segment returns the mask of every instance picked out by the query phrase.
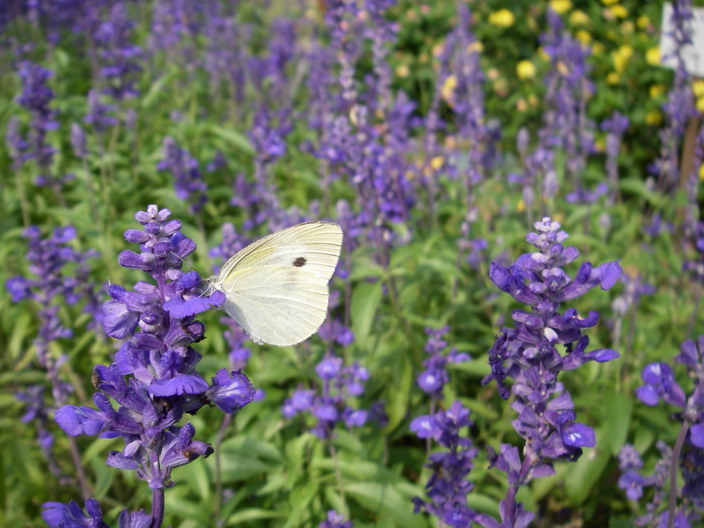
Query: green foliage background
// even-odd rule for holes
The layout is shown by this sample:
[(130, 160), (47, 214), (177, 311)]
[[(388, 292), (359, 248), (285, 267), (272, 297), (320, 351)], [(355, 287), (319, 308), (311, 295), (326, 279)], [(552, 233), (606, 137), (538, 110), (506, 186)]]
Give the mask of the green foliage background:
[[(468, 433), (481, 451), (470, 479), (477, 484), (468, 501), (475, 509), (495, 515), (507, 485), (501, 473), (488, 469), (484, 447), (520, 441), (510, 425), (515, 413), (498, 396), (494, 385), (479, 385), (489, 370), (485, 354), (516, 304), (489, 284), (487, 261), (530, 251), (524, 238), (537, 214), (522, 209), (520, 193), (505, 178), (515, 165), (515, 133), (521, 125), (536, 129), (544, 112), (542, 76), (547, 67), (538, 50), (545, 5), (497, 1), (473, 2), (476, 37), (483, 43), (483, 70), (497, 74), (486, 86), (487, 114), (501, 122), (505, 163), (476, 190), (480, 207), (475, 236), (488, 239), (488, 259), (477, 272), (457, 257), (457, 241), (464, 215), (462, 183), (443, 177), (438, 183), (445, 196), (431, 217), (423, 206), (414, 210), (412, 223), (396, 228), (411, 235), (408, 243), (394, 249), (388, 270), (373, 262), (373, 248), (361, 247), (351, 256), (351, 277), (345, 282), (337, 278), (331, 287), (350, 291), (354, 344), (338, 352), (348, 361), (359, 360), (372, 374), (360, 406), (383, 400), (390, 420), (384, 429), (369, 425), (357, 431), (339, 430), (333, 444), (338, 458), (298, 420), (284, 421), (279, 406), (299, 384), (316, 385), (314, 367), (326, 350), (318, 337), (294, 349), (252, 345), (253, 353), (246, 374), (267, 396), (239, 413), (219, 445), (223, 495), (218, 501), (215, 455), (174, 471), (178, 485), (166, 492), (166, 525), (177, 527), (222, 526), (315, 527), (331, 507), (347, 513), (357, 527), (434, 527), (431, 519), (412, 513), (411, 497), (424, 495), (426, 445), (408, 431), (411, 418), (428, 412), (428, 399), (414, 383), (424, 357), (425, 327), (451, 326), (450, 344), (472, 355), (473, 362), (454, 366), (444, 403), (458, 400), (471, 410), (475, 424)], [(627, 19), (607, 19), (602, 2), (574, 2), (590, 19), (585, 29), (604, 50), (592, 57), (595, 92), (588, 106), (592, 118), (602, 120), (618, 109), (632, 120), (620, 157), (622, 202), (613, 207), (568, 204), (561, 194), (547, 208), (572, 236), (568, 241), (594, 264), (619, 258), (628, 275), (640, 275), (657, 290), (626, 317), (620, 341), (612, 342), (613, 302), (624, 286), (609, 292), (593, 291), (573, 304), (582, 313), (597, 309), (603, 318), (590, 335), (593, 346), (619, 349), (623, 358), (607, 365), (593, 364), (563, 375), (581, 421), (594, 427), (599, 443), (574, 464), (558, 463), (556, 476), (535, 481), (518, 496), (548, 527), (582, 518), (585, 526), (630, 526), (634, 508), (617, 487), (619, 449), (629, 441), (654, 465), (657, 439), (672, 445), (678, 431), (666, 408), (647, 408), (632, 397), (646, 362), (673, 359), (682, 341), (703, 331), (699, 310), (700, 285), (681, 272), (684, 259), (695, 257), (683, 249), (679, 220), (686, 194), (662, 196), (646, 186), (646, 169), (658, 153), (657, 125), (647, 123), (648, 113), (658, 112), (667, 92), (650, 97), (651, 86), (671, 84), (672, 72), (646, 64), (645, 50), (657, 45), (661, 2), (626, 2)], [(5, 146), (0, 147), (0, 282), (28, 272), (22, 231), (28, 224), (41, 226), (46, 235), (55, 226), (71, 224), (78, 228), (77, 248), (100, 250), (91, 272), (93, 281), (129, 285), (143, 277), (117, 266), (117, 253), (129, 247), (121, 233), (136, 226), (132, 215), (152, 203), (170, 209), (199, 247), (187, 264), (207, 276), (215, 263), (207, 251), (221, 241), (221, 226), (228, 221), (241, 227), (244, 214), (229, 205), (235, 173), (252, 174), (254, 150), (246, 135), (252, 116), (222, 97), (215, 97), (208, 78), (160, 55), (141, 75), (139, 97), (128, 103), (139, 119), (134, 135), (120, 124), (107, 138), (89, 137), (92, 155), (86, 166), (71, 154), (67, 130), (84, 116), (91, 73), (83, 52), (69, 37), (53, 47), (38, 39), (32, 55), (52, 70), (60, 128), (49, 136), (56, 149), (55, 172), (75, 174), (61, 203), (50, 190), (34, 187), (32, 164), (15, 173)], [(14, 393), (28, 384), (43, 383), (44, 377), (34, 364), (33, 340), (38, 328), (37, 305), (12, 303), (7, 292), (0, 288), (0, 474), (0, 526), (42, 526), (39, 514), (42, 502), (79, 500), (78, 490), (52, 477), (36, 443), (33, 425), (20, 422), (23, 410)], [(434, 84), (433, 49), (456, 23), (454, 3), (401, 1), (390, 13), (400, 24), (399, 38), (391, 57), (395, 88), (406, 90), (425, 113)], [(88, 319), (79, 306), (63, 306), (60, 316), (76, 337), (52, 343), (52, 354), (67, 356), (60, 374), (76, 385), (75, 403), (90, 404), (92, 366), (108, 362), (116, 344), (85, 328)], [(82, 437), (77, 442), (95, 494), (111, 522), (122, 508), (150, 508), (150, 491), (133, 475), (104, 466), (105, 456), (118, 442)], [(228, 159), (228, 169), (206, 175), (210, 200), (197, 218), (175, 196), (169, 174), (156, 170), (166, 135), (172, 136), (204, 165), (220, 150)], [(311, 134), (300, 121), (289, 138), (287, 154), (271, 168), (282, 204), (308, 212), (310, 203), (322, 197), (320, 163), (298, 147)], [(219, 313), (204, 314), (208, 338), (197, 345), (206, 378), (226, 365), (228, 352)], [(21, 88), (13, 69), (13, 55), (7, 46), (0, 55), (0, 124), (4, 130), (11, 116), (27, 117), (15, 100)], [(289, 9), (285, 2), (263, 9), (245, 3), (237, 19), (252, 24), (262, 42), (269, 38), (269, 20)], [(191, 419), (199, 439), (215, 444), (223, 418), (218, 409), (204, 409)], [(605, 80), (613, 70), (612, 52), (627, 44), (634, 56), (615, 84)], [(643, 228), (656, 211), (676, 226), (652, 239)], [(489, 14), (505, 7), (513, 12), (517, 22), (509, 29), (488, 24)], [(56, 426), (56, 452), (67, 475), (73, 473), (65, 437)], [(592, 157), (584, 178), (591, 185), (603, 179), (603, 154)], [(521, 60), (532, 60), (538, 69), (535, 79), (519, 80), (514, 66)], [(33, 35), (31, 26), (17, 19), (5, 35), (24, 39)], [(348, 182), (335, 182), (330, 203), (354, 193)], [(147, 42), (149, 16), (142, 16), (135, 35), (142, 45)], [(135, 3), (136, 12), (148, 15), (152, 3)], [(598, 221), (603, 212), (611, 217), (609, 230)], [(646, 15), (651, 23), (639, 29), (636, 18)], [(320, 218), (334, 217), (334, 210), (322, 210)], [(320, 17), (311, 2), (307, 16)], [(519, 100), (527, 103), (526, 111), (516, 111)], [(392, 282), (397, 291), (396, 299), (388, 294)], [(88, 193), (95, 186), (94, 207)]]

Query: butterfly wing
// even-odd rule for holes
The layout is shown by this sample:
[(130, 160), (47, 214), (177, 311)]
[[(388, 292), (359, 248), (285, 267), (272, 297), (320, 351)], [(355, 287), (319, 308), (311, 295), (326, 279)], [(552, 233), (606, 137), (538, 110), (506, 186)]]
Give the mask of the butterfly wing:
[(328, 282), (337, 264), (342, 242), (342, 231), (338, 225), (330, 222), (308, 222), (285, 229), (262, 238), (234, 255), (223, 267), (212, 285), (224, 292), (227, 298), (222, 308), (236, 320), (255, 341), (281, 346), (293, 345), (306, 339), (318, 329), (326, 318), (328, 299)]

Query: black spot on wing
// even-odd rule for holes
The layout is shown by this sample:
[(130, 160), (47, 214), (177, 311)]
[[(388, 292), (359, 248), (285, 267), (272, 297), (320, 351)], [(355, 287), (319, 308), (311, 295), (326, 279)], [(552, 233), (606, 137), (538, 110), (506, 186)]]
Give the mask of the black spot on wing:
[(295, 267), (303, 267), (306, 263), (307, 261), (305, 257), (299, 256), (301, 257), (298, 257), (294, 260), (293, 265)]

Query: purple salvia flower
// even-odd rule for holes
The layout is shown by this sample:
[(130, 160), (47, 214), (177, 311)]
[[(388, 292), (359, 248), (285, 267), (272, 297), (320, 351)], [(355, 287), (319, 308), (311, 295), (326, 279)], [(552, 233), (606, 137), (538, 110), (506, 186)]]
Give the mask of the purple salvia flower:
[[(316, 367), (316, 373), (322, 381), (322, 386), (319, 394), (311, 390), (298, 389), (290, 398), (284, 401), (282, 412), (285, 418), (289, 419), (301, 413), (308, 413), (316, 419), (316, 425), (312, 428), (311, 432), (320, 438), (329, 439), (333, 437), (333, 431), (338, 423), (344, 422), (347, 427), (358, 427), (366, 424), (370, 418), (369, 411), (354, 408), (347, 403), (348, 398), (360, 396), (364, 393), (364, 383), (370, 378), (367, 369), (355, 363), (345, 368), (341, 358), (328, 354)], [(377, 411), (376, 416), (381, 416)]]
[[(651, 363), (643, 369), (642, 378), (645, 384), (636, 390), (637, 397), (644, 403), (650, 406), (657, 405), (661, 399), (667, 403), (679, 408), (677, 419), (682, 422), (675, 448), (671, 449), (662, 442), (657, 443), (662, 456), (652, 476), (643, 476), (638, 472), (642, 463), (621, 464), (622, 475), (618, 483), (630, 500), (638, 500), (643, 494), (643, 487), (654, 487), (653, 499), (645, 506), (648, 513), (636, 519), (636, 526), (653, 525), (666, 526), (671, 518), (675, 525), (688, 526), (699, 521), (704, 513), (704, 416), (704, 335), (695, 340), (688, 340), (681, 344), (681, 353), (675, 357), (675, 362), (684, 365), (695, 381), (693, 392), (688, 396), (675, 380), (673, 371), (669, 364), (664, 362)], [(667, 495), (665, 481), (676, 482), (679, 467), (685, 484), (678, 495), (676, 490), (668, 491), (680, 499), (670, 497), (668, 510), (656, 516)], [(621, 452), (621, 459), (629, 458), (636, 460), (632, 448), (626, 445)]]
[[(591, 67), (587, 61), (591, 50), (572, 37), (565, 31), (562, 19), (552, 8), (547, 8), (547, 17), (549, 28), (541, 37), (543, 48), (550, 58), (550, 68), (545, 80), (547, 88), (545, 99), (547, 107), (544, 117), (544, 124), (539, 133), (543, 145), (549, 148), (564, 147), (566, 152), (566, 167), (575, 189), (580, 188), (580, 176), (586, 165), (586, 158), (595, 151), (594, 142), (594, 134), (595, 124), (587, 117), (586, 103), (594, 88), (588, 76)], [(544, 194), (552, 197), (554, 183), (548, 181), (546, 173)]]
[(434, 471), (424, 488), (430, 500), (426, 501), (418, 497), (413, 498), (414, 512), (425, 511), (436, 517), (445, 525), (460, 528), (470, 528), (473, 522), (483, 524), (492, 521), (490, 517), (479, 514), (467, 506), (467, 496), (475, 485), (466, 479), (473, 467), (473, 460), (477, 455), (477, 451), (473, 448), (470, 440), (459, 433), (461, 429), (472, 426), (472, 422), (469, 418), (469, 410), (463, 407), (457, 400), (446, 410), (442, 410), (430, 415), (417, 417), (410, 423), (410, 428), (420, 439), (432, 439), (442, 446), (445, 450), (431, 454), (427, 466)]
[(416, 380), (419, 387), (427, 394), (437, 400), (441, 400), (444, 387), (449, 381), (449, 375), (446, 369), (447, 363), (456, 363), (468, 361), (471, 359), (466, 353), (459, 353), (453, 348), (447, 354), (443, 354), (447, 349), (448, 342), (442, 339), (450, 330), (447, 326), (437, 330), (426, 328), (425, 332), (429, 336), (424, 350), (431, 356), (422, 363), (425, 370), (419, 374)]
[(17, 99), (18, 103), (30, 113), (31, 119), (27, 136), (23, 138), (19, 135), (17, 122), (11, 122), (11, 127), (6, 131), (11, 154), (15, 155), (14, 164), (18, 168), (30, 160), (35, 160), (39, 175), (35, 178), (35, 183), (40, 186), (51, 186), (56, 192), (60, 192), (62, 181), (51, 174), (51, 168), (55, 149), (46, 142), (46, 133), (59, 127), (55, 118), (57, 113), (49, 107), (54, 97), (54, 91), (48, 86), (48, 81), (53, 72), (26, 59), (19, 64), (19, 75), (22, 82), (22, 92)]
[[(115, 110), (114, 105), (104, 104), (101, 100), (101, 95), (99, 91), (95, 90), (91, 90), (88, 94), (88, 111), (84, 119), (85, 122), (91, 124), (94, 130), (100, 133), (103, 133), (118, 123), (117, 118), (110, 114)], [(73, 127), (72, 132), (73, 135)]]
[[(577, 298), (599, 284), (604, 289), (612, 288), (622, 273), (617, 260), (594, 268), (588, 261), (582, 264), (573, 279), (561, 269), (579, 257), (577, 248), (563, 246), (568, 234), (560, 229), (560, 224), (547, 217), (535, 224), (536, 233), (528, 233), (526, 239), (539, 251), (522, 255), (509, 268), (494, 262), (490, 270), (490, 278), (495, 285), (518, 301), (531, 306), (531, 312), (515, 309), (511, 315), (516, 328), (504, 328), (489, 352), (489, 361), (492, 371), (481, 383), (497, 380), (500, 395), (506, 400), (512, 392), (515, 397), (512, 407), (519, 415), (512, 423), (516, 431), (526, 441), (519, 473), (507, 496), (502, 515), (502, 522), (518, 522), (520, 507), (514, 501), (517, 488), (525, 484), (535, 475), (535, 469), (550, 464), (549, 460), (560, 458), (575, 460), (581, 456), (583, 447), (593, 447), (596, 441), (591, 427), (577, 422), (571, 397), (557, 378), (561, 371), (576, 369), (587, 361), (607, 362), (620, 356), (612, 349), (600, 349), (586, 352), (590, 340), (582, 331), (597, 324), (599, 314), (591, 311), (587, 317), (580, 317), (575, 309), (559, 312), (562, 302)], [(508, 378), (515, 380), (510, 390), (503, 381)], [(565, 348), (562, 354), (557, 350), (560, 345)]]
[(607, 157), (606, 164), (606, 170), (609, 183), (610, 191), (607, 198), (607, 204), (613, 206), (617, 199), (620, 191), (619, 186), (618, 165), (617, 160), (623, 134), (626, 132), (629, 122), (628, 118), (616, 111), (612, 114), (610, 118), (602, 122), (601, 129), (607, 133), (605, 147)]
[[(202, 292), (202, 280), (195, 271), (181, 272), (182, 260), (196, 249), (195, 243), (180, 232), (180, 221), (169, 219), (170, 211), (151, 204), (146, 211), (134, 215), (144, 230), (131, 229), (125, 232), (125, 240), (140, 245), (140, 253), (124, 250), (117, 259), (122, 267), (143, 270), (154, 282), (139, 281), (131, 291), (115, 284), (107, 289), (112, 300), (105, 303), (103, 325), (107, 335), (124, 340), (109, 366), (95, 366), (93, 381), (97, 391), (93, 398), (96, 409), (66, 405), (56, 413), (57, 422), (69, 436), (100, 433), (100, 437), (122, 437), (125, 449), (109, 453), (107, 464), (120, 469), (136, 470), (138, 477), (148, 483), (153, 492), (155, 503), (151, 517), (152, 523), (158, 525), (163, 517), (163, 489), (172, 486), (171, 475), (173, 469), (212, 453), (212, 448), (206, 443), (193, 439), (195, 431), (192, 425), (177, 426), (184, 413), (194, 413), (206, 404), (215, 405), (227, 413), (234, 413), (252, 400), (255, 391), (244, 374), (220, 369), (210, 384), (194, 370), (201, 357), (190, 345), (204, 338), (205, 327), (194, 316), (224, 302), (224, 296), (220, 291), (208, 296)], [(125, 519), (141, 522), (140, 514), (125, 514)]]
[(82, 509), (75, 501), (71, 501), (67, 504), (55, 502), (48, 502), (43, 504), (42, 518), (50, 528), (62, 528), (66, 527), (77, 528), (108, 528), (108, 525), (103, 521), (101, 509), (97, 500), (91, 498), (86, 501), (85, 507), (86, 513), (84, 513)]
[(128, 18), (127, 7), (124, 2), (117, 2), (112, 5), (106, 18), (101, 20), (94, 33), (93, 37), (98, 47), (101, 66), (99, 72), (106, 85), (105, 92), (118, 101), (136, 96), (138, 92), (135, 86), (137, 74), (141, 71), (139, 61), (141, 54), (141, 48), (132, 42), (132, 29), (137, 24)]
[(164, 159), (156, 166), (160, 170), (169, 170), (174, 178), (174, 184), (177, 197), (188, 202), (190, 211), (194, 214), (200, 211), (207, 200), (207, 186), (200, 171), (198, 161), (192, 157), (188, 151), (181, 149), (173, 138), (166, 137), (163, 144), (164, 150)]
[[(18, 276), (8, 279), (5, 285), (15, 303), (29, 298), (37, 304), (40, 323), (38, 334), (34, 342), (38, 364), (46, 373), (51, 386), (53, 401), (60, 406), (66, 403), (73, 389), (71, 385), (61, 380), (59, 374), (61, 364), (65, 361), (64, 357), (56, 358), (49, 353), (50, 343), (57, 340), (69, 338), (73, 335), (71, 329), (64, 326), (58, 315), (61, 298), (68, 305), (76, 304), (80, 297), (79, 287), (82, 283), (88, 291), (93, 292), (92, 285), (87, 277), (86, 259), (95, 256), (95, 252), (79, 253), (69, 245), (77, 233), (73, 227), (69, 226), (55, 229), (51, 236), (43, 239), (38, 227), (26, 228), (24, 235), (28, 241), (29, 249), (27, 255), (29, 270), (36, 278)], [(52, 454), (53, 437), (48, 428), (48, 418), (51, 408), (43, 398), (44, 388), (39, 386), (31, 386), (17, 394), (17, 398), (25, 403), (26, 409), (23, 421), (37, 420), (37, 426), (39, 443), (50, 464), (52, 472), (60, 473)], [(80, 274), (67, 271), (67, 265), (80, 265), (83, 269)]]
[(690, 83), (690, 76), (686, 68), (682, 51), (684, 46), (692, 43), (690, 22), (693, 17), (691, 5), (691, 0), (673, 0), (672, 5), (672, 21), (674, 48), (674, 52), (677, 64), (673, 84), (663, 108), (666, 116), (666, 124), (659, 132), (661, 143), (660, 155), (654, 164), (655, 171), (658, 177), (657, 187), (661, 192), (672, 191), (677, 188), (679, 180), (679, 154), (681, 142), (686, 125), (691, 117), (696, 115)]

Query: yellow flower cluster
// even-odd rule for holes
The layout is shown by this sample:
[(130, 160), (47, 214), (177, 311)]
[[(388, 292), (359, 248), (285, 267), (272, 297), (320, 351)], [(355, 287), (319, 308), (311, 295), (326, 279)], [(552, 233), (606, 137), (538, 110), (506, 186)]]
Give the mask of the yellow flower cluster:
[(536, 72), (536, 68), (532, 61), (527, 60), (523, 60), (518, 63), (516, 68), (516, 72), (518, 76), (521, 80), (531, 79), (535, 77)]
[(629, 45), (623, 45), (611, 53), (615, 71), (619, 74), (623, 72), (626, 66), (633, 55), (634, 49)]
[(489, 23), (496, 26), (505, 28), (509, 27), (513, 25), (515, 21), (515, 17), (512, 12), (505, 8), (492, 13), (489, 16)]
[(695, 80), (692, 85), (692, 90), (696, 100), (695, 104), (698, 111), (704, 114), (704, 80)]
[(571, 0), (550, 0), (550, 6), (557, 14), (562, 14), (568, 11), (572, 6)]

